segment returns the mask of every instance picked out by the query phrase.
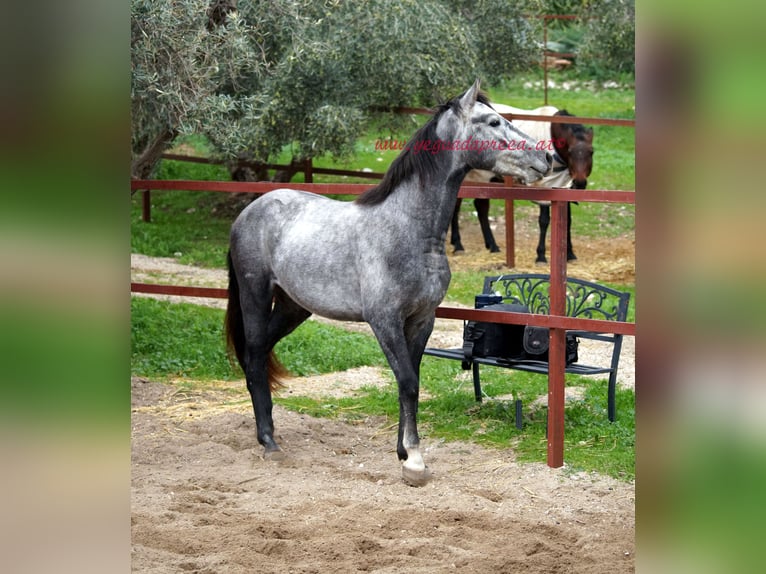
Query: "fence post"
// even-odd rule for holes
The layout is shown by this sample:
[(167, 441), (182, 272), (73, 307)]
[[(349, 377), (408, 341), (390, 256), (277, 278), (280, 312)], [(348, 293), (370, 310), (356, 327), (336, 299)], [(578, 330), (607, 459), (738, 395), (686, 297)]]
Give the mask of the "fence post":
[(304, 183), (313, 183), (313, 167), (312, 158), (308, 158), (304, 160)]
[[(564, 444), (564, 431), (566, 330), (559, 328), (551, 328), (549, 332), (549, 363), (547, 441), (547, 464), (554, 469), (563, 466)], [(550, 305), (550, 315), (566, 316), (566, 282), (567, 270), (566, 249), (567, 201), (551, 201), (551, 263), (549, 295)]]
[[(514, 208), (514, 201), (512, 198), (504, 199), (505, 207), (505, 234), (506, 256), (506, 266), (510, 268), (515, 267), (515, 231)], [(504, 182), (506, 186), (511, 186), (515, 185), (513, 178), (510, 176), (504, 176)]]
[(549, 18), (546, 14), (543, 19), (544, 34), (543, 47), (542, 54), (543, 52), (544, 87), (544, 105), (548, 106), (548, 78), (547, 55), (547, 26)]

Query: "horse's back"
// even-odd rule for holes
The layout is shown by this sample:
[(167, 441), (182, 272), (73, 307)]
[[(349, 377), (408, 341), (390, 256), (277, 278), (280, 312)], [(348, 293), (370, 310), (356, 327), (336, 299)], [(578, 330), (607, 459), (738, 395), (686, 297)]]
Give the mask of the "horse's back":
[[(512, 124), (536, 141), (545, 141), (551, 139), (550, 130), (550, 123), (548, 122), (531, 120), (513, 119)], [(553, 116), (559, 109), (552, 106), (544, 106), (533, 109), (524, 109), (500, 103), (493, 103), (493, 107), (501, 114), (511, 114), (530, 115)]]
[(547, 105), (532, 109), (525, 109), (516, 107), (501, 103), (493, 102), (492, 106), (498, 113), (505, 114), (536, 115), (552, 116), (559, 110), (556, 107)]
[(343, 217), (343, 206), (345, 202), (341, 202), (308, 192), (284, 188), (272, 191), (259, 198), (243, 210), (232, 225), (232, 243), (237, 242), (241, 236), (243, 241), (253, 241), (253, 234), (262, 234), (276, 240), (280, 240), (298, 233), (304, 235), (318, 226), (325, 225), (334, 218)]

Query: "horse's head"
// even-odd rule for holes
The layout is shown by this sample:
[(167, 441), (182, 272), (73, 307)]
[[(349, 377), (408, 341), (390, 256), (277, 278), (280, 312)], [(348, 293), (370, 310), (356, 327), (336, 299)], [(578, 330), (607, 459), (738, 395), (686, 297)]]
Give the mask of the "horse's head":
[(549, 172), (552, 160), (549, 154), (536, 148), (536, 142), (505, 119), (492, 108), (487, 98), (480, 92), (478, 79), (471, 88), (457, 100), (452, 107), (452, 120), (447, 123), (443, 132), (438, 134), (441, 139), (455, 142), (453, 150), (462, 154), (461, 160), (468, 168), (486, 170), (502, 175), (509, 175), (526, 184), (539, 180)]
[[(580, 124), (571, 124), (551, 123), (551, 137), (557, 152), (568, 166), (569, 173), (573, 181), (572, 188), (577, 189), (585, 189), (587, 185), (587, 179), (592, 171), (593, 159), (593, 128), (585, 128)], [(553, 115), (572, 116), (565, 110), (560, 110)]]

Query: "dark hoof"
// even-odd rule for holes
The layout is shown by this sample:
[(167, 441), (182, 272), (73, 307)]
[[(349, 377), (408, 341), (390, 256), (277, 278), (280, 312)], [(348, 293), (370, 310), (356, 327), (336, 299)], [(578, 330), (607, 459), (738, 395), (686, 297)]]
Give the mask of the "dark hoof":
[(567, 261), (571, 263), (571, 262), (575, 262), (579, 259), (573, 254), (567, 256)]
[(278, 462), (286, 460), (286, 455), (282, 449), (278, 448), (276, 449), (264, 449), (263, 459), (269, 461), (274, 461)]
[(500, 252), (500, 248), (496, 246), (494, 246), (488, 249), (492, 253), (498, 253)]

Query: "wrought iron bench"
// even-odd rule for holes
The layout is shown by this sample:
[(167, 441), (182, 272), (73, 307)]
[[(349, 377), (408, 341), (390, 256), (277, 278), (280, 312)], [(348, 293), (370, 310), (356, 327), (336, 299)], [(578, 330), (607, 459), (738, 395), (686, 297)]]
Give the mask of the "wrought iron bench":
[[(625, 322), (627, 317), (630, 293), (619, 291), (599, 284), (569, 277), (566, 286), (566, 316)], [(549, 297), (550, 276), (546, 274), (516, 274), (485, 277), (482, 294), (500, 294), (503, 303), (521, 304), (527, 307), (530, 313), (548, 314), (550, 306)], [(615, 402), (616, 380), (623, 335), (573, 330), (567, 332), (580, 338), (600, 341), (612, 345), (611, 362), (607, 365), (590, 365), (577, 362), (566, 367), (566, 373), (582, 375), (608, 374), (608, 417), (610, 421), (615, 421)], [(482, 400), (479, 368), (482, 364), (542, 374), (548, 374), (548, 363), (543, 361), (515, 361), (499, 357), (473, 357), (471, 361), (466, 361), (463, 349), (441, 349), (425, 348), (425, 354), (437, 357), (462, 361), (465, 369), (472, 368), (475, 397), (478, 402)]]

